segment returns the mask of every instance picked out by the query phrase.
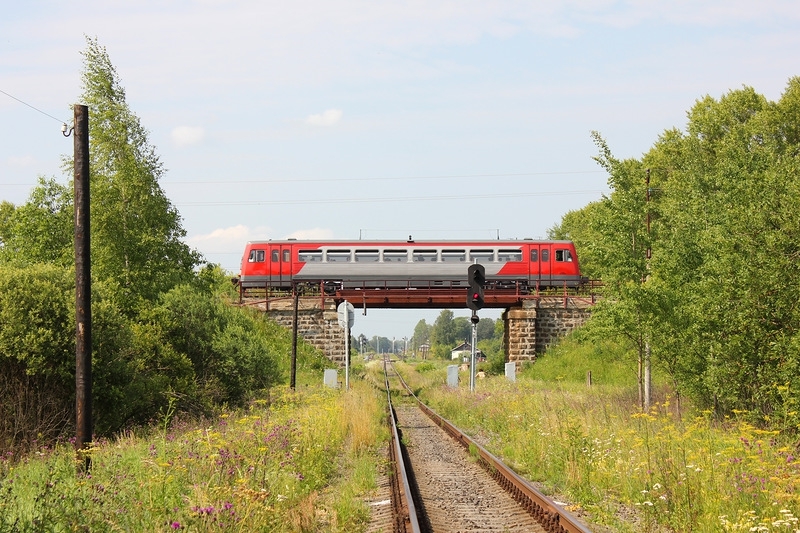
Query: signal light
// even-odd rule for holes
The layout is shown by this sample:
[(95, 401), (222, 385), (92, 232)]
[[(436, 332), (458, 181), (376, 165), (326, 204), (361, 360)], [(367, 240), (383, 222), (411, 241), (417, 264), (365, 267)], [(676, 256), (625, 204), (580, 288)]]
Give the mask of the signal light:
[(472, 264), (468, 269), (468, 279), (469, 287), (467, 293), (467, 299), (466, 303), (468, 308), (476, 311), (482, 308), (484, 304), (485, 267), (480, 264)]

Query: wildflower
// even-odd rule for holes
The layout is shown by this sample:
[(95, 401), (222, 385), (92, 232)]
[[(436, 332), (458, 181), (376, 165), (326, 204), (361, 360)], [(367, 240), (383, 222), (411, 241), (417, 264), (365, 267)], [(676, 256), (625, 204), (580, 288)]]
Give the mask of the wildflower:
[(175, 521), (173, 521), (170, 526), (172, 530), (173, 529), (176, 530), (181, 528), (181, 526), (179, 522)]

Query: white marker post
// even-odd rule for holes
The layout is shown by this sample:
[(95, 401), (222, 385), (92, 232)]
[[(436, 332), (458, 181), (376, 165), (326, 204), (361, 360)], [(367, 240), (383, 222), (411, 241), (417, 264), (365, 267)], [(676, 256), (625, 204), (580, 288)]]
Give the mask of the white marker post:
[(350, 355), (350, 330), (354, 323), (354, 306), (345, 300), (337, 308), (338, 318), (338, 322), (341, 327), (345, 329), (345, 390), (349, 390), (349, 377)]

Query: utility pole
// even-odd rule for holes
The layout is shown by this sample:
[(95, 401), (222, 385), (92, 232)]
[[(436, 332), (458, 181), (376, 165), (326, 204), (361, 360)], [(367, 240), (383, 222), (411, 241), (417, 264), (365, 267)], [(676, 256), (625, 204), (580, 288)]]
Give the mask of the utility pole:
[[(645, 336), (644, 359), (644, 389), (643, 408), (644, 412), (649, 412), (651, 401), (651, 348), (649, 334), (647, 332)], [(648, 240), (646, 254), (646, 276), (645, 281), (648, 281), (650, 277), (650, 264), (651, 256), (650, 231), (651, 218), (650, 213), (651, 187), (650, 189), (650, 169), (646, 169), (646, 225)]]
[(91, 458), (87, 450), (92, 440), (92, 371), (91, 350), (92, 346), (91, 323), (90, 226), (89, 139), (88, 106), (76, 104), (74, 108), (74, 236), (76, 279), (76, 439), (75, 446), (79, 456), (79, 467), (88, 473), (91, 466)]
[(296, 370), (297, 352), (298, 328), (299, 289), (296, 283), (292, 285), (294, 301), (293, 302), (293, 323), (292, 342), (291, 353), (290, 376), (290, 388), (295, 391), (296, 385)]

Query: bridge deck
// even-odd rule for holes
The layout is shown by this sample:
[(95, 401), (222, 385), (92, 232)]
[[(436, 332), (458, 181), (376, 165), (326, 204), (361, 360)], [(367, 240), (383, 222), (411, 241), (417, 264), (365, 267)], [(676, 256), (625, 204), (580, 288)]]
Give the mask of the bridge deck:
[[(431, 286), (429, 287), (339, 287), (333, 292), (324, 291), (321, 287), (316, 290), (306, 288), (300, 292), (305, 297), (317, 297), (323, 300), (333, 300), (338, 304), (345, 300), (360, 308), (427, 308), (442, 309), (467, 307), (467, 287), (451, 287)], [(572, 305), (584, 306), (594, 304), (597, 298), (598, 283), (591, 282), (578, 288), (563, 287), (538, 290), (526, 290), (519, 287), (488, 287), (484, 289), (484, 308), (498, 308), (503, 309), (521, 305), (525, 301), (547, 301), (550, 306), (560, 301), (565, 307)], [(291, 290), (270, 290), (264, 289), (247, 289), (248, 294), (256, 292), (264, 295), (264, 303), (291, 300)], [(240, 296), (245, 295), (242, 289)]]
[[(338, 301), (346, 300), (359, 307), (376, 308), (434, 308), (441, 309), (466, 307), (467, 292), (465, 288), (456, 289), (385, 289), (365, 290), (345, 289), (336, 291), (334, 299)], [(536, 295), (519, 293), (514, 290), (484, 290), (484, 308), (507, 308), (518, 304), (522, 301), (528, 299), (537, 299)], [(561, 296), (556, 293), (551, 296)]]

